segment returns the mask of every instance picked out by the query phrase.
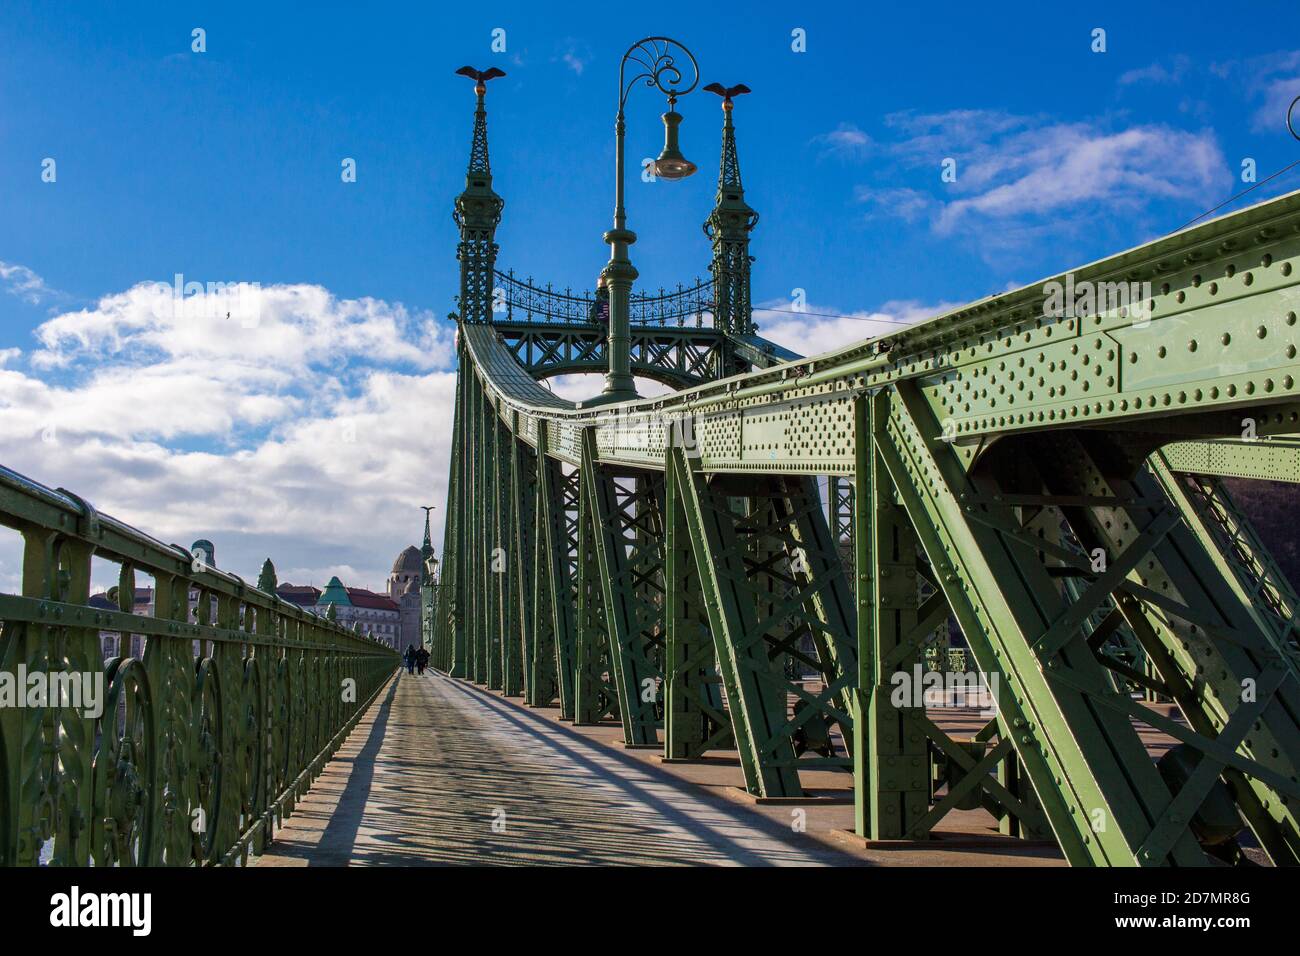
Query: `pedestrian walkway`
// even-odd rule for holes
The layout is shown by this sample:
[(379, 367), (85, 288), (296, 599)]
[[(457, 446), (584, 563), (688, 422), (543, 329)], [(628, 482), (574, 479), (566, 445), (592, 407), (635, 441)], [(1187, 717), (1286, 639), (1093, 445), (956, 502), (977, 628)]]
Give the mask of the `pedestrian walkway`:
[(473, 686), (430, 672), (420, 678), (403, 672), (380, 694), (257, 865), (617, 864), (630, 865), (851, 865), (862, 860), (743, 805), (715, 795), (645, 760), (589, 738), (543, 715)]

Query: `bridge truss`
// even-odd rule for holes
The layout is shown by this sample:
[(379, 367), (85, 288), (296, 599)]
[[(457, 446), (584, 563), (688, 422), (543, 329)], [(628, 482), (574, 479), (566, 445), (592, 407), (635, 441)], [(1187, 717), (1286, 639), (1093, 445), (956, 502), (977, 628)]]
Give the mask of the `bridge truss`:
[[(636, 322), (632, 339), (646, 343), (635, 369), (679, 389), (665, 396), (596, 407), (574, 406), (538, 383), (552, 373), (604, 369), (603, 331), (586, 301), (558, 305), (514, 287), (506, 311), (471, 293), (497, 278), (492, 230), (500, 213), (485, 154), (472, 163), (457, 209), (488, 211), (478, 220), (463, 216), (459, 373), (442, 584), (431, 630), (437, 667), (583, 723), (617, 719), (628, 746), (661, 747), (667, 760), (735, 749), (750, 793), (797, 799), (803, 770), (833, 766), (854, 774), (858, 834), (873, 840), (925, 839), (952, 808), (986, 807), (1009, 835), (1054, 839), (1072, 865), (1241, 864), (1247, 831), (1275, 864), (1300, 862), (1300, 678), (1293, 591), (1218, 476), (1297, 479), (1300, 194), (1266, 202), (1056, 277), (1062, 287), (1135, 291), (1119, 305), (1051, 308), (1043, 284), (988, 298), (898, 332), (806, 359), (761, 341), (748, 314), (748, 233), (756, 218), (744, 203), (728, 110), (714, 228), (714, 282), (744, 288), (743, 312), (694, 304), (699, 323)], [(951, 738), (909, 679), (944, 646), (952, 619), (997, 707), (972, 739)], [(1176, 744), (1157, 764), (1138, 728), (1167, 734)], [(487, 136), (481, 93), (475, 138)]]

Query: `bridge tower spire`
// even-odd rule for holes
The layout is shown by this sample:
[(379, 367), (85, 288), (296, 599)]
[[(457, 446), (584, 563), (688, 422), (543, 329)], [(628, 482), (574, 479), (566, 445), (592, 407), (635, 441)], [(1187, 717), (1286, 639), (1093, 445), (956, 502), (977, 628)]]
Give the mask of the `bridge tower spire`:
[(495, 67), (482, 72), (467, 66), (455, 72), (475, 80), (476, 109), (465, 188), (456, 198), (453, 217), (461, 232), (457, 253), (460, 269), (459, 319), (463, 322), (485, 323), (490, 321), (494, 269), (498, 247), (495, 241), (495, 228), (499, 224), (504, 200), (493, 191), (488, 146), (485, 102), (486, 82), (506, 74)]
[(749, 234), (758, 222), (759, 214), (745, 202), (732, 116), (735, 96), (752, 92), (743, 84), (723, 88), (721, 84), (713, 83), (703, 88), (722, 97), (723, 131), (717, 195), (714, 209), (704, 224), (704, 231), (713, 243), (713, 256), (710, 268), (715, 288), (714, 323), (720, 329), (748, 335), (755, 331), (751, 312)]

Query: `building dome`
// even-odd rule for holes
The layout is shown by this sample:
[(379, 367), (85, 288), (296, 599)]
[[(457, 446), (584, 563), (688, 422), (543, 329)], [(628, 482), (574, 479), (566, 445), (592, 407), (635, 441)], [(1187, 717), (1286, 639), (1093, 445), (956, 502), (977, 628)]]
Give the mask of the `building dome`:
[(416, 575), (420, 574), (422, 560), (420, 550), (414, 546), (407, 546), (397, 557), (392, 568), (392, 574), (411, 574)]

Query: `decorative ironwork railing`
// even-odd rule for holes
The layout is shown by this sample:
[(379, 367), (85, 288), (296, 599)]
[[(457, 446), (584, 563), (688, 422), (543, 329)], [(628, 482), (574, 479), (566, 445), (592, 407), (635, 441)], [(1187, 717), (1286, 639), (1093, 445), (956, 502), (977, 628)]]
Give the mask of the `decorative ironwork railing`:
[[(48, 489), (0, 465), (0, 524), (19, 532), (23, 543), (21, 594), (0, 593), (0, 865), (197, 865), (244, 862), (270, 840), (273, 825), (289, 813), (398, 665), (396, 651), (202, 563), (181, 546), (168, 545), (105, 515), (72, 493)], [(117, 567), (117, 593), (91, 603), (92, 559)], [(135, 613), (137, 573), (152, 577), (153, 614)]]
[[(544, 287), (534, 285), (531, 278), (524, 280), (516, 279), (512, 270), (507, 272), (495, 270), (492, 303), (493, 322), (562, 323), (590, 325), (598, 323), (594, 315), (595, 295), (588, 289), (576, 295), (570, 287), (559, 292), (549, 283)], [(630, 325), (635, 326), (686, 326), (703, 327), (713, 325), (714, 280), (697, 280), (693, 286), (678, 285), (675, 290), (660, 290), (653, 294), (633, 291), (630, 302)]]

